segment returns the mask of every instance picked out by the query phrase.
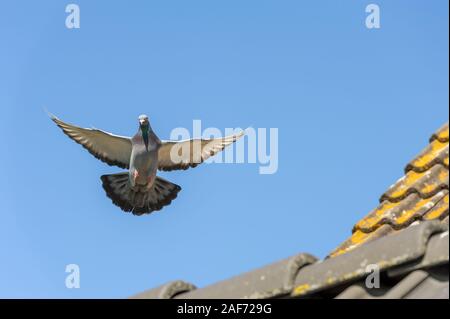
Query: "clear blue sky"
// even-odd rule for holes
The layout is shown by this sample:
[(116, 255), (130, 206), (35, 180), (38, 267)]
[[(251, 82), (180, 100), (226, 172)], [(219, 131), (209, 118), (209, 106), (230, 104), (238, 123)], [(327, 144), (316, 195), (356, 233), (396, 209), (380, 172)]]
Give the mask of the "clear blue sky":
[[(448, 120), (448, 1), (331, 1), (205, 1), (77, 1), (81, 10), (81, 29), (71, 31), (65, 27), (65, 1), (3, 1), (0, 6), (0, 51), (1, 161), (3, 181), (0, 185), (0, 297), (124, 297), (178, 278), (203, 286), (304, 251), (322, 258), (350, 234), (352, 225), (377, 205), (379, 195), (402, 174), (404, 165), (424, 147), (430, 134)], [(105, 197), (99, 175), (122, 171), (101, 163), (61, 133), (43, 112), (44, 106), (65, 120), (82, 126), (93, 126), (124, 135), (135, 134), (138, 114), (147, 113), (161, 138), (168, 138), (172, 127), (192, 127), (192, 120), (201, 119), (206, 127), (274, 127), (279, 129), (279, 169), (276, 175), (259, 175), (256, 164), (205, 165), (188, 171), (161, 174), (184, 188), (177, 199), (163, 211), (142, 218), (123, 213)], [(365, 29), (365, 6), (372, 2), (381, 5), (381, 30)], [(74, 263), (81, 267), (81, 289), (65, 288), (65, 265)]]

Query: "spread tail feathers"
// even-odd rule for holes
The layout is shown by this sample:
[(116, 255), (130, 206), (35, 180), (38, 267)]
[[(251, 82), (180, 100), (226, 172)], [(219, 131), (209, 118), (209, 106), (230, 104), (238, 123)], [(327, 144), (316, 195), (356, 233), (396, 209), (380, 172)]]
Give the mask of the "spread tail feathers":
[(176, 198), (178, 193), (181, 189), (181, 187), (162, 178), (156, 176), (153, 186), (148, 190), (144, 187), (137, 185), (135, 187), (131, 187), (129, 183), (129, 177), (128, 173), (119, 173), (115, 174), (105, 175), (101, 176), (103, 187), (107, 195), (112, 201), (116, 205), (126, 212), (131, 212), (135, 215), (139, 215), (148, 214), (154, 211), (157, 211), (170, 204), (172, 200)]

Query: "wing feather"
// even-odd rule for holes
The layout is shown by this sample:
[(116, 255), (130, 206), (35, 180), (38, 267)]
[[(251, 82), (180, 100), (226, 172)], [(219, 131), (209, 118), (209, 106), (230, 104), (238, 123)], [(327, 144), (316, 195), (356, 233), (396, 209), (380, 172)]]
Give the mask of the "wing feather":
[(94, 156), (98, 159), (112, 166), (117, 166), (125, 169), (129, 168), (132, 146), (131, 139), (127, 137), (115, 135), (101, 130), (96, 129), (82, 128), (66, 123), (51, 114), (51, 119), (55, 122), (57, 126), (61, 128), (64, 133), (77, 143), (81, 145), (86, 149)]

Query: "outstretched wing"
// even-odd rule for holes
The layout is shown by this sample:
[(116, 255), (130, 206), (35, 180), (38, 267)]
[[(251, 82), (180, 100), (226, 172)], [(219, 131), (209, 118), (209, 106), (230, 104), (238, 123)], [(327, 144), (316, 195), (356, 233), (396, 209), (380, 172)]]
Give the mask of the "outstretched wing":
[(213, 156), (221, 151), (227, 146), (235, 142), (244, 135), (244, 130), (238, 134), (232, 135), (226, 137), (213, 139), (194, 139), (178, 141), (163, 141), (159, 150), (158, 157), (158, 169), (163, 171), (180, 170), (185, 170), (191, 167), (195, 167), (202, 163), (210, 157)]
[(55, 122), (57, 126), (61, 128), (65, 134), (89, 151), (94, 156), (100, 160), (110, 165), (114, 165), (125, 169), (130, 167), (129, 166), (132, 148), (131, 138), (116, 135), (96, 129), (81, 128), (64, 122), (51, 114), (51, 119)]

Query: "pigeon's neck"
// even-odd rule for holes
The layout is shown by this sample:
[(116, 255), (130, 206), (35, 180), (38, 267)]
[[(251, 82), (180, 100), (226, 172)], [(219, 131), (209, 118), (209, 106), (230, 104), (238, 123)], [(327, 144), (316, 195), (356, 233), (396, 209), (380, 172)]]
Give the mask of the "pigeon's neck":
[(138, 134), (142, 136), (144, 143), (146, 147), (147, 148), (148, 148), (149, 140), (149, 134), (151, 129), (149, 124), (145, 125), (141, 125), (139, 128)]
[(140, 125), (139, 128), (138, 132), (142, 134), (143, 133), (147, 132), (150, 133), (152, 132), (152, 128), (150, 124), (148, 123), (145, 125)]
[(140, 126), (137, 134), (142, 137), (142, 139), (148, 150), (148, 144), (160, 144), (160, 140), (159, 139), (153, 131), (150, 125), (148, 124), (145, 126)]

